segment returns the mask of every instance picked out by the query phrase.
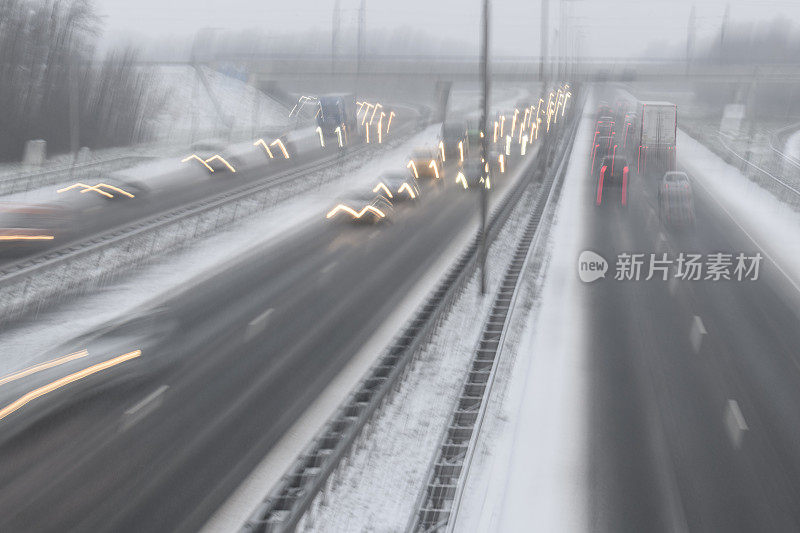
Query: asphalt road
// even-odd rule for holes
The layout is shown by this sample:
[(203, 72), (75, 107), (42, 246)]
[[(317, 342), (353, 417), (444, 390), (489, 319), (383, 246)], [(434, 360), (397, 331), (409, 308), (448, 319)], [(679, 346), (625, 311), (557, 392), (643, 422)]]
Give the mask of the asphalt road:
[[(800, 295), (766, 257), (758, 281), (687, 281), (674, 284), (658, 279), (647, 281), (614, 281), (616, 254), (668, 252), (673, 259), (681, 252), (710, 253), (722, 252), (754, 254), (759, 249), (696, 182), (694, 188), (697, 218), (695, 230), (681, 231), (665, 230), (658, 221), (654, 184), (639, 177), (633, 186), (636, 195), (629, 209), (596, 210), (588, 201), (584, 248), (598, 252), (609, 261), (608, 277), (585, 287), (589, 341), (590, 419), (589, 458), (590, 530), (599, 532), (718, 531), (799, 531), (800, 527), (800, 319), (797, 311)], [(702, 322), (706, 333), (701, 335), (695, 316)]]
[[(477, 221), (478, 199), (475, 193), (450, 184), (444, 188), (428, 188), (419, 205), (401, 205), (392, 225), (357, 227), (320, 220), (287, 236), (278, 244), (260, 249), (225, 270), (166, 300), (159, 310), (117, 335), (105, 335), (102, 346), (119, 346), (119, 350), (143, 349), (141, 357), (39, 399), (0, 422), (8, 428), (0, 438), (0, 531), (196, 531), (244, 478), (447, 247), (464, 226)], [(493, 183), (502, 192), (505, 179)]]

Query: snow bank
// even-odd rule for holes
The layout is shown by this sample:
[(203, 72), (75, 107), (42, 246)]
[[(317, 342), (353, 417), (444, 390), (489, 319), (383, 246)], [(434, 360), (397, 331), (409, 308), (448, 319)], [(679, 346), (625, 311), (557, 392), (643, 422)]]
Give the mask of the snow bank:
[(796, 289), (800, 290), (800, 215), (780, 200), (748, 179), (736, 168), (728, 164), (685, 132), (679, 130), (678, 138), (679, 152), (679, 161), (693, 177), (696, 183), (707, 190), (720, 206), (762, 251)]

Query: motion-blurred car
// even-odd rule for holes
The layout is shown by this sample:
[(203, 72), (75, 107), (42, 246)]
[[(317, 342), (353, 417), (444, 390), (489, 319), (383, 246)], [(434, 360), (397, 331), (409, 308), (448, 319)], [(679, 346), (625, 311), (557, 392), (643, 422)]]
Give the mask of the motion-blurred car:
[(611, 137), (615, 132), (614, 128), (615, 124), (615, 120), (610, 116), (604, 116), (600, 117), (596, 123), (597, 136), (600, 137), (608, 136)]
[(224, 155), (224, 153), (228, 147), (228, 143), (219, 139), (209, 139), (196, 142), (191, 146), (192, 154), (203, 160), (205, 164), (216, 172), (224, 171), (235, 172), (237, 166), (240, 166), (238, 158)]
[(484, 181), (483, 174), (484, 168), (480, 161), (474, 160), (467, 160), (458, 170), (455, 182), (464, 189), (477, 189), (485, 185), (486, 189), (491, 187), (491, 180), (488, 174), (485, 183)]
[(692, 188), (689, 179), (685, 172), (671, 171), (665, 173), (660, 182), (658, 191), (659, 213), (661, 221), (668, 226), (673, 227), (694, 225), (695, 217)]
[(0, 252), (24, 247), (27, 248), (46, 245), (69, 229), (72, 221), (71, 213), (56, 205), (36, 204), (2, 203), (0, 207)]
[(429, 178), (434, 180), (438, 180), (443, 177), (443, 163), (439, 151), (435, 149), (425, 148), (418, 148), (413, 151), (408, 161), (407, 165), (414, 177), (418, 179)]
[[(463, 151), (467, 150), (467, 124), (463, 121), (446, 121), (442, 126), (440, 137), (441, 144), (444, 154), (439, 154), (442, 159), (447, 162), (460, 160)], [(466, 153), (462, 155), (466, 157)]]
[(616, 206), (627, 207), (629, 198), (629, 167), (626, 159), (618, 156), (614, 157), (604, 157), (600, 166), (594, 201), (596, 206)]
[(384, 223), (388, 221), (393, 213), (393, 205), (391, 201), (382, 194), (377, 193), (370, 191), (354, 194), (341, 199), (331, 210), (327, 212), (326, 218), (330, 220), (344, 220), (357, 223)]
[(591, 172), (595, 176), (601, 166), (597, 164), (607, 157), (613, 157), (613, 139), (609, 136), (599, 136), (595, 138), (595, 143), (592, 149), (592, 159)]
[(380, 180), (372, 190), (373, 193), (383, 194), (394, 203), (412, 200), (418, 200), (420, 196), (420, 189), (411, 173), (394, 171), (382, 174)]

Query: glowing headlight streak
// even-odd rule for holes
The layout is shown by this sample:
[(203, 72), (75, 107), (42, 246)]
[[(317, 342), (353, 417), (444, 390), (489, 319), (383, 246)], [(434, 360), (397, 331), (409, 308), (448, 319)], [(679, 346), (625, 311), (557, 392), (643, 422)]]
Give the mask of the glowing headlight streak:
[(388, 135), (392, 120), (392, 119), (395, 115), (395, 111), (391, 111), (389, 115), (389, 119), (387, 125), (387, 126), (386, 132)]
[(468, 184), (466, 178), (463, 173), (459, 171), (455, 181), (458, 185), (459, 183), (462, 185), (464, 189), (468, 189)]
[(502, 153), (498, 155), (498, 161), (501, 174), (505, 172), (505, 160), (504, 153), (503, 155)]
[(274, 156), (272, 152), (266, 142), (262, 139), (258, 139), (255, 143), (254, 141), (254, 146), (262, 145), (271, 160)]
[(32, 235), (12, 234), (10, 235), (0, 235), (0, 241), (26, 241), (49, 240), (54, 240), (55, 237), (52, 235)]
[(526, 148), (528, 144), (528, 136), (524, 135), (522, 139), (521, 148), (521, 154), (522, 156), (526, 155)]
[(109, 198), (113, 198), (113, 195), (101, 189), (108, 189), (133, 199), (134, 195), (120, 188), (104, 183), (99, 183), (93, 186), (91, 186), (78, 182), (70, 186), (58, 190), (55, 192), (60, 193), (79, 187), (84, 188), (79, 192), (84, 193), (91, 191), (96, 192)]
[(416, 179), (420, 178), (419, 177), (416, 165), (414, 161), (412, 160), (411, 159), (407, 165), (407, 168), (411, 168), (413, 171), (415, 178)]
[(141, 350), (136, 350), (119, 356), (94, 365), (59, 379), (27, 393), (0, 410), (0, 420), (17, 411), (32, 401), (58, 389), (89, 376), (108, 369), (130, 360), (137, 358), (141, 356)]
[(541, 114), (541, 104), (545, 102), (544, 101), (542, 98), (539, 98), (539, 100), (537, 108), (537, 112), (536, 116), (538, 121)]
[(460, 157), (460, 162), (462, 162), (463, 164), (464, 158), (464, 152), (463, 145), (463, 141), (459, 141), (458, 145), (459, 149)]
[(521, 144), (524, 132), (522, 125), (521, 124), (518, 136), (518, 144)]
[(500, 120), (500, 136), (503, 137), (504, 137), (504, 123), (506, 119), (505, 115), (501, 115)]
[(401, 193), (405, 190), (408, 194), (411, 199), (416, 199), (417, 195), (408, 183), (403, 183), (399, 188), (397, 192)]
[(535, 135), (535, 139), (539, 140), (538, 139), (538, 135), (541, 123), (541, 117), (538, 117), (537, 115), (536, 122)]
[(369, 113), (369, 110), (374, 107), (373, 104), (371, 104), (367, 103), (365, 107), (365, 112), (362, 119), (362, 123), (360, 124), (364, 125), (366, 122), (366, 118)]
[(523, 129), (527, 127), (531, 111), (530, 108), (526, 108), (523, 116), (523, 120), (522, 124), (521, 129)]
[(189, 161), (194, 159), (198, 161), (202, 164), (213, 174), (214, 170), (210, 165), (209, 166), (205, 160), (195, 154), (192, 154), (192, 155), (185, 158), (180, 162), (185, 163)]
[(571, 96), (571, 92), (568, 91), (565, 95), (564, 104), (562, 107), (562, 116), (563, 116), (565, 111), (566, 105), (568, 101)]
[(382, 104), (378, 103), (376, 103), (373, 108), (372, 114), (369, 123), (371, 124), (373, 123), (374, 117), (378, 109), (383, 107)]
[(380, 182), (373, 188), (372, 192), (375, 193), (379, 192), (381, 190), (385, 191), (386, 194), (390, 199), (393, 198), (393, 195), (387, 186), (382, 182)]
[(82, 192), (88, 190), (94, 190), (100, 194), (105, 196), (109, 198), (113, 198), (113, 195), (107, 192), (97, 189), (93, 186), (88, 185), (80, 182), (74, 184), (55, 191), (59, 194), (65, 192), (74, 188), (80, 187), (84, 188)]
[(383, 118), (386, 114), (383, 112), (381, 112), (378, 124), (377, 125), (378, 139), (378, 143), (381, 144), (382, 142), (382, 124)]
[(487, 190), (491, 189), (491, 182), (490, 177), (487, 176), (485, 183), (485, 187)]
[(513, 117), (512, 121), (512, 125), (511, 136), (513, 136), (515, 131), (517, 120), (518, 115), (520, 110), (515, 108)]
[(337, 134), (338, 142), (340, 148), (343, 147), (342, 129), (339, 125), (335, 130), (336, 134)]
[(366, 143), (369, 144), (370, 142), (370, 125), (368, 122), (365, 127), (366, 127)]
[(355, 219), (359, 219), (368, 212), (370, 212), (383, 219), (386, 216), (384, 212), (377, 208), (371, 205), (367, 205), (359, 211), (356, 211), (352, 208), (343, 204), (339, 204), (325, 216), (329, 219), (336, 215), (338, 212), (343, 211), (351, 215)]
[(494, 130), (493, 139), (493, 143), (496, 143), (497, 141), (499, 124), (496, 120), (494, 123)]
[(204, 162), (209, 163), (213, 161), (219, 161), (223, 163), (232, 173), (236, 172), (235, 168), (230, 164), (221, 156), (217, 154), (209, 158)]
[(86, 348), (78, 351), (32, 366), (5, 376), (0, 379), (0, 385), (6, 384), (50, 368), (61, 365), (74, 360), (82, 358), (88, 355)]
[(322, 148), (326, 147), (325, 146), (324, 137), (322, 130), (320, 126), (319, 125), (316, 129), (316, 131), (319, 135), (320, 143)]
[(342, 125), (342, 130), (344, 134), (344, 142), (345, 144), (349, 144), (348, 132), (347, 125), (345, 124)]
[(285, 146), (281, 139), (275, 139), (271, 144), (270, 142), (270, 146), (279, 146), (286, 160), (290, 158), (288, 151), (287, 151)]
[(445, 162), (445, 160), (446, 162), (444, 145), (443, 141), (440, 141), (439, 143), (439, 147), (442, 158), (442, 161)]
[(428, 167), (434, 169), (435, 177), (437, 179), (441, 178), (440, 177), (437, 164), (435, 160), (431, 160), (429, 163)]
[(506, 136), (505, 151), (505, 155), (510, 157), (511, 153), (511, 142), (512, 140), (510, 135)]

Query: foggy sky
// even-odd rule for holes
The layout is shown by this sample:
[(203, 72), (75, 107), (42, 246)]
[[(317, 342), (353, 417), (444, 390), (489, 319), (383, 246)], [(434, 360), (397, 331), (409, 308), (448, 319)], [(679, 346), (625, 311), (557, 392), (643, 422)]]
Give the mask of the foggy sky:
[[(656, 55), (665, 43), (675, 50), (686, 42), (688, 20), (691, 6), (696, 7), (696, 34), (698, 42), (714, 38), (719, 32), (726, 4), (730, 4), (731, 23), (766, 21), (779, 16), (800, 24), (800, 0), (735, 1), (715, 0), (572, 0), (562, 3), (557, 0), (550, 0), (550, 27), (554, 31), (560, 24), (559, 5), (564, 6), (564, 18), (570, 23), (569, 39), (583, 56), (618, 57), (641, 56), (646, 50)], [(169, 36), (190, 38), (199, 28), (210, 27), (233, 29), (258, 28), (266, 32), (316, 31), (330, 36), (334, 0), (95, 0), (100, 15), (105, 19), (105, 43), (113, 43), (120, 39), (134, 40), (141, 43)], [(477, 50), (481, 0), (367, 0), (367, 31), (411, 27), (446, 39), (466, 42), (469, 54)], [(539, 56), (540, 0), (491, 0), (493, 54)], [(345, 35), (353, 36), (360, 0), (340, 0), (342, 25)], [(551, 44), (551, 55), (557, 49)]]

